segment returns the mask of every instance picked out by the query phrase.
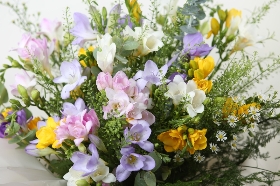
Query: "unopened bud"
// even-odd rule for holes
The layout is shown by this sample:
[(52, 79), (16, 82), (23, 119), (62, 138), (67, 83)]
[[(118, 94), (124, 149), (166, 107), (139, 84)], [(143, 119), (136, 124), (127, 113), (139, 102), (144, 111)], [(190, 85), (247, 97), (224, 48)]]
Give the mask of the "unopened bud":
[(187, 127), (184, 125), (183, 125), (177, 128), (177, 130), (178, 132), (183, 133), (187, 130)]
[(81, 142), (79, 146), (78, 144), (78, 148), (80, 152), (85, 153), (86, 153), (86, 148), (84, 144), (82, 143)]
[(6, 69), (10, 68), (11, 66), (7, 64), (3, 64), (3, 67)]
[(185, 140), (189, 137), (185, 134), (183, 136), (184, 141)]
[(17, 89), (19, 93), (21, 96), (22, 97), (26, 99), (30, 99), (29, 98), (26, 88), (19, 84), (17, 87)]
[(188, 77), (192, 78), (193, 76), (194, 78), (194, 70), (193, 69), (189, 69), (188, 72)]
[(79, 186), (90, 186), (90, 185), (86, 180), (82, 179), (77, 181), (76, 180), (76, 185)]
[(189, 128), (188, 131), (189, 134), (193, 134), (194, 133), (194, 129), (193, 128)]
[(225, 21), (226, 19), (226, 15), (227, 17), (225, 10), (224, 12), (221, 8), (220, 10), (219, 8), (218, 13), (219, 18), (221, 21)]
[(190, 67), (194, 70), (198, 69), (198, 65), (196, 61), (192, 60), (190, 62)]
[(40, 94), (38, 90), (34, 89), (31, 91), (31, 97), (34, 102), (36, 102), (40, 96)]
[(236, 36), (234, 35), (230, 35), (226, 38), (226, 42), (229, 43), (233, 41), (234, 40)]

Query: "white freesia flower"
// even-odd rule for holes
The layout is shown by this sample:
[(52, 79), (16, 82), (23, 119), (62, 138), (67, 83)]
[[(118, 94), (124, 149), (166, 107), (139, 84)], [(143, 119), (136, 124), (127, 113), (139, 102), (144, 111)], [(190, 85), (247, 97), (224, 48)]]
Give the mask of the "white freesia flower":
[(62, 177), (66, 180), (67, 180), (67, 186), (76, 186), (76, 182), (79, 180), (82, 180), (83, 179), (87, 181), (88, 183), (89, 179), (89, 176), (83, 177), (82, 174), (83, 176), (83, 172), (74, 170), (72, 167), (68, 170), (70, 171)]
[(141, 27), (135, 27), (135, 31), (134, 31), (128, 26), (126, 26), (126, 27), (123, 31), (124, 36), (132, 36), (135, 40), (139, 42), (138, 52), (135, 53), (135, 55), (141, 55), (139, 56), (147, 55), (148, 53), (156, 51), (163, 46), (163, 42), (161, 40), (164, 35), (162, 31), (157, 31), (149, 30), (145, 29), (145, 26)]
[(237, 42), (236, 41), (235, 45), (233, 49), (233, 52), (239, 51), (244, 49), (246, 47), (251, 46), (262, 47), (262, 44), (257, 42), (261, 41), (262, 37), (258, 34), (258, 29), (256, 25), (248, 25), (250, 26), (242, 27), (241, 27), (239, 31), (240, 31)]
[(102, 38), (97, 37), (98, 45), (101, 51), (98, 51), (97, 54), (97, 62), (98, 66), (103, 72), (107, 72), (111, 74), (112, 74), (113, 70), (113, 64), (116, 51), (116, 47), (115, 43), (112, 42), (112, 38), (110, 34), (106, 33)]
[(103, 160), (100, 159), (97, 168), (90, 176), (95, 182), (99, 182), (101, 181), (105, 183), (109, 183), (114, 182), (116, 181), (116, 177), (111, 173), (109, 173), (109, 167), (105, 165)]
[(173, 82), (171, 82), (167, 85), (168, 89), (168, 90), (165, 94), (165, 96), (171, 98), (173, 100), (173, 104), (176, 105), (178, 105), (182, 99), (182, 98), (186, 96), (187, 92), (187, 85), (184, 81), (182, 77), (180, 75), (176, 75), (173, 80)]
[(206, 98), (205, 92), (201, 90), (197, 89), (197, 87), (196, 83), (192, 80), (189, 80), (186, 86), (187, 99), (187, 103), (185, 106), (188, 112), (191, 117), (195, 117), (197, 114), (198, 113), (202, 113), (204, 110), (204, 105), (202, 104)]

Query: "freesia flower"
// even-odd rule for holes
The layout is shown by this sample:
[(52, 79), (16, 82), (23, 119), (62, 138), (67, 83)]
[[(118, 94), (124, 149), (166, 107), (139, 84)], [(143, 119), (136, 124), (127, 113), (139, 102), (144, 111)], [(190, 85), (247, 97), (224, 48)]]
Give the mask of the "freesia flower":
[(127, 179), (130, 175), (132, 171), (139, 171), (140, 169), (145, 170), (152, 170), (155, 166), (155, 161), (151, 156), (147, 155), (142, 155), (135, 153), (135, 149), (133, 147), (129, 146), (127, 147), (123, 147), (121, 150), (121, 154), (123, 155), (119, 162), (122, 164), (118, 165), (118, 166), (116, 170), (116, 176), (118, 181), (121, 182)]
[(71, 43), (74, 45), (78, 45), (81, 47), (83, 46), (86, 41), (95, 40), (97, 35), (92, 28), (88, 18), (87, 16), (81, 13), (76, 12), (73, 16), (74, 18), (75, 25), (74, 26), (70, 31), (70, 32), (75, 38), (73, 42)]
[(52, 20), (45, 18), (41, 20), (40, 27), (41, 32), (47, 36), (51, 41), (55, 40), (56, 41), (60, 40), (62, 36), (62, 31), (61, 22), (56, 20)]
[(24, 109), (22, 109), (16, 112), (18, 113), (16, 113), (17, 117), (16, 120), (18, 124), (22, 127), (25, 127), (27, 120), (26, 115), (26, 111), (25, 113)]
[(227, 13), (226, 24), (226, 28), (227, 26), (228, 30), (226, 34), (226, 36), (231, 36), (229, 35), (236, 34), (234, 33), (238, 30), (239, 24), (240, 26), (241, 20), (242, 12), (233, 8), (234, 9), (229, 10)]
[(193, 61), (197, 63), (198, 67), (198, 69), (194, 71), (194, 77), (200, 80), (200, 79), (204, 79), (211, 73), (215, 66), (215, 64), (214, 60), (211, 56), (207, 56), (207, 57), (203, 59), (199, 57), (195, 57)]
[(51, 41), (49, 48), (48, 45), (46, 38), (41, 39), (31, 38), (33, 37), (29, 34), (23, 34), (22, 37), (21, 41), (18, 44), (17, 52), (19, 56), (23, 59), (28, 61), (31, 60), (35, 59), (42, 63), (42, 65), (43, 69), (47, 72), (50, 77), (52, 77), (51, 71), (51, 67), (49, 61), (49, 57), (53, 51), (54, 49), (54, 45)]
[(101, 50), (97, 51), (97, 62), (98, 66), (103, 72), (107, 72), (111, 74), (112, 74), (113, 70), (113, 64), (116, 51), (116, 44), (112, 42), (112, 37), (110, 34), (106, 33), (102, 38), (97, 37), (98, 45), (98, 46), (100, 49)]
[(192, 132), (192, 133), (188, 135), (190, 141), (191, 141), (193, 148), (188, 148), (188, 150), (190, 153), (191, 154), (195, 154), (193, 153), (197, 150), (202, 150), (206, 148), (207, 146), (207, 138), (205, 137), (207, 130), (208, 129), (203, 129), (201, 130), (194, 130), (194, 132)]
[(182, 73), (182, 74), (178, 72), (175, 72), (171, 74), (168, 79), (171, 81), (169, 82), (173, 82), (174, 79), (176, 75), (180, 75), (183, 79), (184, 80), (186, 80), (187, 76), (185, 73)]
[(149, 152), (151, 152), (154, 150), (154, 146), (151, 142), (147, 141), (151, 134), (151, 130), (148, 123), (141, 123), (143, 124), (137, 123), (139, 124), (134, 124), (130, 129), (130, 131), (127, 127), (124, 131), (125, 140), (130, 143), (139, 145), (141, 148)]
[(185, 147), (186, 143), (181, 132), (178, 130), (170, 130), (166, 132), (164, 132), (162, 133), (157, 136), (157, 139), (164, 143), (164, 148), (166, 152), (173, 152), (178, 150), (182, 150)]
[(115, 75), (112, 80), (112, 85), (114, 90), (121, 90), (125, 91), (127, 88), (128, 90), (128, 88), (130, 84), (129, 80), (125, 73), (121, 71), (118, 71)]
[(54, 79), (53, 81), (56, 83), (66, 83), (68, 84), (63, 87), (61, 94), (62, 99), (66, 99), (69, 98), (70, 94), (70, 91), (74, 90), (77, 86), (81, 85), (87, 78), (86, 76), (81, 76), (82, 72), (82, 69), (80, 63), (76, 60), (71, 61), (73, 62), (62, 62), (61, 66), (60, 67), (61, 76)]
[(72, 169), (74, 168), (72, 166), (69, 170), (69, 172), (62, 177), (66, 180), (67, 180), (67, 186), (77, 186), (76, 182), (80, 180), (86, 180), (84, 181), (88, 182), (90, 181), (90, 177), (88, 176), (82, 176), (83, 174), (83, 172)]
[(37, 145), (35, 146), (39, 149), (43, 149), (49, 146), (50, 145), (52, 145), (53, 148), (59, 148), (60, 146), (61, 145), (57, 145), (56, 135), (54, 131), (59, 125), (59, 122), (57, 122), (51, 117), (50, 116), (46, 122), (46, 126), (38, 127), (40, 129), (36, 132), (36, 136), (38, 139), (39, 140)]
[(106, 73), (104, 72), (100, 72), (97, 77), (96, 84), (99, 91), (101, 90), (105, 90), (107, 88), (113, 88), (113, 80), (111, 74), (107, 72)]
[(29, 142), (31, 143), (25, 147), (25, 152), (30, 155), (35, 157), (39, 157), (44, 156), (51, 154), (56, 154), (57, 152), (53, 150), (53, 149), (49, 147), (44, 147), (46, 148), (40, 149), (36, 148), (36, 144), (38, 143), (38, 139), (34, 140)]
[(8, 134), (5, 133), (7, 126), (8, 125), (11, 123), (4, 121), (4, 118), (2, 114), (0, 114), (0, 138), (6, 138), (4, 137)]
[(142, 56), (146, 55), (151, 52), (158, 51), (163, 45), (162, 38), (164, 35), (162, 31), (161, 30), (159, 31), (148, 30), (144, 27), (146, 26), (140, 27), (135, 27), (134, 30), (136, 31), (134, 31), (128, 26), (127, 25), (123, 31), (124, 36), (132, 36), (135, 40), (139, 42), (139, 46), (137, 50), (134, 55), (138, 56), (138, 55)]
[(79, 114), (86, 109), (86, 106), (83, 100), (84, 99), (78, 98), (75, 102), (75, 104), (69, 103), (67, 102), (63, 103), (63, 108), (62, 113), (64, 116), (71, 115), (77, 115)]
[(204, 107), (203, 103), (206, 98), (205, 92), (201, 90), (197, 89), (197, 87), (196, 83), (192, 80), (191, 80), (189, 81), (188, 81), (186, 89), (187, 95), (186, 100), (187, 98), (187, 103), (185, 104), (185, 108), (186, 108), (190, 116), (193, 117), (197, 115), (197, 113), (201, 113), (204, 111)]
[(171, 98), (173, 100), (173, 104), (176, 105), (177, 105), (181, 102), (182, 98), (186, 96), (187, 92), (187, 85), (184, 81), (184, 80), (181, 75), (176, 75), (173, 80), (172, 82), (171, 82), (167, 85), (168, 89), (168, 90), (165, 94), (165, 96)]
[(98, 164), (96, 169), (90, 176), (95, 182), (99, 182), (101, 181), (105, 183), (109, 183), (114, 182), (116, 181), (116, 177), (111, 173), (109, 173), (109, 167), (105, 165), (103, 161), (101, 160), (99, 160), (99, 164)]
[(198, 32), (193, 34), (188, 34), (184, 36), (183, 41), (184, 46), (183, 47), (183, 54), (187, 54), (191, 56), (191, 57), (204, 56), (208, 55), (209, 53), (212, 49), (212, 47), (208, 47), (210, 46), (208, 44), (204, 44), (203, 39), (203, 37), (201, 33)]
[(258, 29), (256, 25), (250, 25), (244, 28), (240, 28), (240, 32), (239, 33), (238, 38), (231, 52), (232, 53), (243, 50), (246, 47), (251, 46), (262, 47), (262, 46), (261, 42), (260, 42), (262, 38), (259, 34)]
[(106, 93), (106, 97), (109, 99), (108, 104), (107, 106), (103, 106), (103, 111), (104, 113), (103, 118), (105, 119), (109, 118), (107, 117), (108, 113), (109, 113), (115, 117), (119, 117), (123, 115), (128, 113), (129, 111), (133, 109), (133, 105), (130, 101), (128, 96), (124, 91), (120, 90), (115, 91), (115, 90), (108, 88), (105, 89)]
[(30, 96), (31, 92), (35, 86), (37, 82), (36, 83), (36, 79), (34, 75), (30, 75), (24, 70), (20, 70), (20, 73), (17, 73), (15, 76), (15, 84), (11, 85), (11, 93), (15, 96), (20, 96), (19, 91), (18, 93), (17, 86), (19, 85), (23, 86), (27, 91)]
[(38, 129), (37, 124), (41, 119), (38, 117), (36, 117), (34, 118), (27, 123), (28, 129), (31, 130), (37, 130)]
[(166, 64), (159, 69), (158, 69), (157, 65), (153, 61), (149, 60), (145, 63), (144, 71), (138, 71), (135, 75), (133, 79), (137, 81), (137, 85), (140, 91), (143, 90), (147, 83), (150, 82), (151, 84), (160, 85), (161, 83), (161, 81), (167, 72), (168, 68), (167, 64)]

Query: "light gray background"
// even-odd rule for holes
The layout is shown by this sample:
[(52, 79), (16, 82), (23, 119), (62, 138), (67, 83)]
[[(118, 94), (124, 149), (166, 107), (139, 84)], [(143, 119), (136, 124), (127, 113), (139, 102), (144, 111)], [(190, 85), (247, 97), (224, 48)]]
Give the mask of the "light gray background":
[[(41, 18), (57, 18), (63, 22), (62, 17), (65, 11), (66, 6), (70, 7), (71, 12), (73, 13), (77, 11), (86, 13), (86, 6), (79, 0), (20, 0), (16, 1), (10, 0), (4, 0), (4, 2), (10, 2), (21, 3), (25, 1), (30, 10), (29, 13), (41, 12)], [(6, 57), (8, 55), (16, 57), (16, 53), (9, 51), (13, 48), (17, 47), (17, 44), (20, 39), (23, 32), (17, 27), (10, 22), (17, 17), (15, 15), (11, 10), (6, 7), (0, 6), (0, 64), (8, 63)], [(280, 2), (276, 6), (272, 7), (267, 16), (263, 19), (259, 25), (259, 33), (266, 37), (268, 31), (275, 32), (275, 37), (277, 41), (267, 41), (264, 48), (257, 48), (251, 47), (246, 50), (251, 54), (254, 50), (258, 51), (260, 56), (264, 56), (271, 52), (275, 52), (278, 56), (280, 53), (280, 28), (279, 24), (280, 10)], [(279, 143), (277, 143), (280, 139), (279, 137), (272, 141), (263, 151), (270, 151), (271, 157), (268, 161), (252, 160), (246, 161), (251, 165), (257, 165), (260, 167), (275, 171), (280, 169), (280, 161), (273, 158), (280, 156)], [(215, 0), (216, 3), (223, 3), (225, 8), (234, 8), (242, 10), (243, 18), (248, 17), (253, 9), (260, 6), (269, 0)], [(280, 75), (274, 72), (267, 80), (256, 86), (252, 92), (258, 92), (265, 91), (272, 84), (275, 90), (280, 91), (279, 80), (280, 82)], [(18, 72), (15, 70), (10, 70), (6, 75), (6, 83), (7, 87), (14, 82), (14, 75)], [(112, 1), (108, 0), (96, 0), (100, 5), (104, 4), (108, 7), (110, 7)], [(149, 4), (150, 0), (139, 0), (139, 2), (145, 5)], [(158, 0), (162, 6), (166, 2), (170, 2), (167, 0)], [(142, 11), (147, 13), (147, 7)], [(183, 2), (180, 0), (180, 4)]]

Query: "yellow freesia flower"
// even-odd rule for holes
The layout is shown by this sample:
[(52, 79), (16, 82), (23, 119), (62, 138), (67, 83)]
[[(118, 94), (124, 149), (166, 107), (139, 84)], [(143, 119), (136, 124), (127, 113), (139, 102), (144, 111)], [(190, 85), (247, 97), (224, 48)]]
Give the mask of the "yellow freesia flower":
[(56, 135), (54, 131), (59, 125), (59, 122), (55, 122), (53, 118), (51, 117), (50, 116), (46, 122), (46, 126), (42, 127), (36, 132), (36, 136), (39, 140), (38, 144), (35, 146), (39, 149), (42, 149), (47, 147), (50, 145), (52, 145), (53, 148), (58, 148), (62, 145), (57, 145)]
[(36, 117), (30, 121), (27, 125), (30, 130), (35, 130), (33, 129), (37, 130), (37, 125), (38, 121), (42, 120), (38, 117)]
[(198, 69), (194, 71), (194, 77), (198, 79), (198, 80), (203, 79), (204, 79), (211, 73), (214, 68), (215, 65), (214, 60), (211, 56), (208, 56), (204, 59), (197, 57), (195, 57), (194, 60), (198, 65)]
[(240, 23), (241, 23), (241, 18), (242, 12), (238, 10), (234, 9), (232, 9), (228, 11), (226, 21), (226, 26), (228, 29), (227, 34), (225, 35), (229, 36), (235, 33), (235, 32), (238, 28)]
[(211, 21), (211, 29), (208, 33), (206, 39), (210, 38), (212, 34), (215, 35), (217, 35), (220, 29), (220, 25), (217, 19), (216, 18), (212, 18)]
[(197, 85), (198, 89), (202, 90), (206, 93), (209, 93), (211, 91), (212, 87), (213, 84), (211, 80), (200, 79), (194, 78), (193, 79), (194, 81)]
[(207, 146), (207, 138), (205, 137), (207, 130), (208, 129), (204, 129), (200, 130), (193, 130), (195, 131), (191, 134), (189, 134), (189, 140), (191, 141), (193, 148), (188, 148), (188, 150), (190, 153), (191, 154), (195, 154), (193, 153), (197, 150), (202, 150), (206, 148)]
[(168, 152), (173, 152), (179, 149), (182, 150), (186, 144), (185, 139), (184, 141), (183, 136), (181, 132), (178, 131), (182, 129), (181, 128), (178, 130), (171, 130), (162, 133), (157, 136), (157, 139), (164, 143), (164, 149)]

